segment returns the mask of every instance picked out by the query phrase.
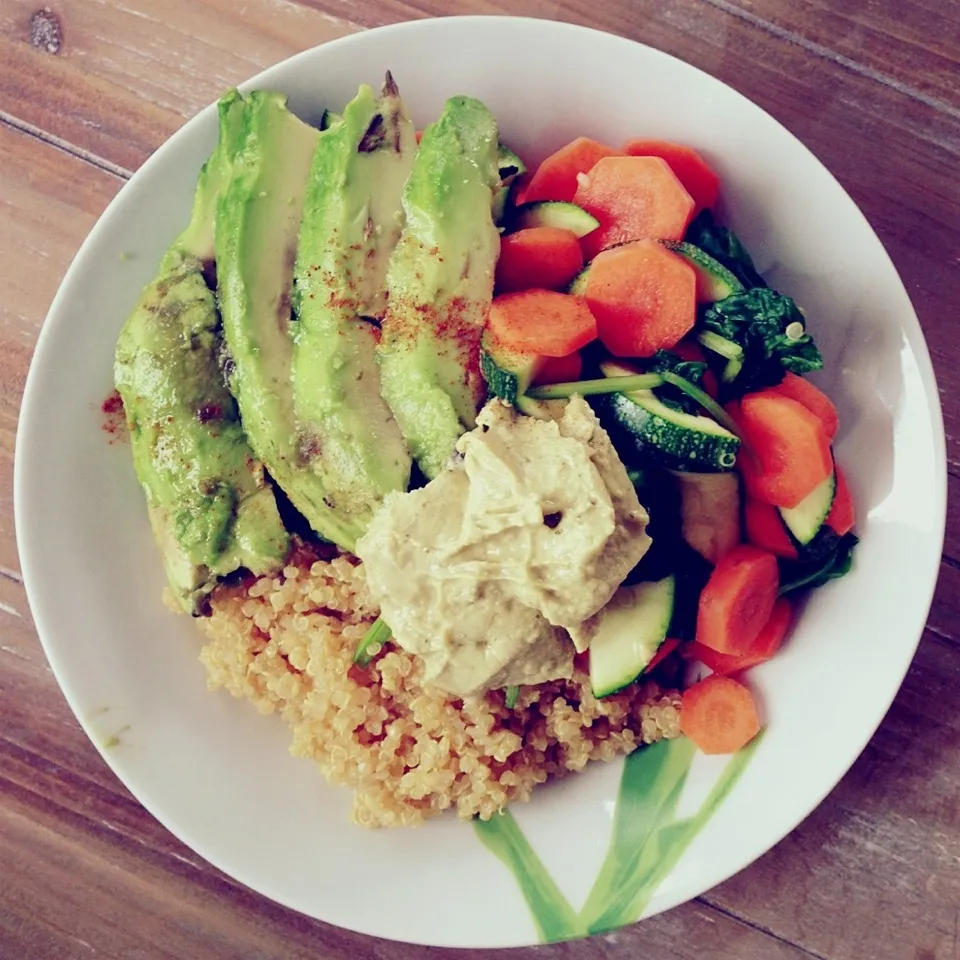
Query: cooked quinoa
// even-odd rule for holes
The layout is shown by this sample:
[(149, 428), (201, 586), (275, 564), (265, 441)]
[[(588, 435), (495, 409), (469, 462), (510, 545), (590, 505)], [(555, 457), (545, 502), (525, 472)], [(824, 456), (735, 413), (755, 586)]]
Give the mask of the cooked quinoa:
[(365, 669), (351, 663), (356, 646), (378, 613), (369, 596), (362, 565), (344, 555), (327, 560), (300, 548), (279, 576), (255, 578), (240, 586), (220, 587), (211, 599), (212, 615), (198, 621), (208, 640), (201, 653), (211, 689), (223, 688), (252, 702), (261, 713), (277, 712), (293, 731), (292, 754), (313, 759), (330, 781), (354, 788), (353, 818), (364, 827), (412, 825), (451, 807), (462, 817), (488, 818), (508, 803), (528, 799), (537, 783), (583, 769), (589, 760), (609, 760), (640, 745), (679, 735), (679, 694), (648, 681), (598, 701), (592, 694), (587, 672), (578, 665), (572, 678), (521, 688), (514, 710), (505, 708), (503, 691), (490, 691), (480, 699), (460, 701), (422, 684), (422, 663), (391, 644)]

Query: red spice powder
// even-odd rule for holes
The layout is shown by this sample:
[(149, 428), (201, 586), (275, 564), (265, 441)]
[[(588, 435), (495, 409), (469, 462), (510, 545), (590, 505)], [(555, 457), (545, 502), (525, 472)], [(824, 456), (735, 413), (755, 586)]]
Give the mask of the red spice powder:
[(110, 437), (109, 443), (121, 442), (126, 439), (128, 435), (125, 413), (122, 400), (118, 392), (114, 390), (106, 398), (100, 406), (102, 417), (101, 429)]

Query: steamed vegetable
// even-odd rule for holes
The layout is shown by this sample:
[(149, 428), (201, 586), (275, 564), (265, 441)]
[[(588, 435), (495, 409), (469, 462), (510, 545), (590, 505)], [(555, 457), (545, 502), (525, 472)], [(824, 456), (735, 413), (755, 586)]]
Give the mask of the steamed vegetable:
[(724, 676), (741, 673), (769, 660), (777, 653), (788, 631), (792, 616), (792, 606), (788, 600), (782, 597), (776, 601), (771, 616), (758, 635), (756, 639), (744, 653), (736, 655), (718, 653), (711, 648), (697, 642), (689, 644), (685, 651), (685, 656), (701, 662), (717, 675)]
[(820, 419), (828, 440), (832, 443), (838, 431), (839, 425), (839, 417), (835, 406), (828, 396), (807, 380), (793, 372), (787, 372), (779, 384), (769, 389), (773, 392), (794, 400), (805, 407)]
[(713, 675), (684, 690), (681, 703), (680, 730), (705, 754), (723, 754), (736, 752), (752, 740), (760, 731), (760, 724), (754, 699), (747, 688), (731, 678)]
[(728, 552), (716, 565), (700, 597), (696, 638), (698, 642), (720, 653), (739, 655), (748, 650), (771, 615), (777, 597), (779, 574), (776, 558), (771, 554), (750, 545), (741, 545)]
[(599, 160), (589, 173), (581, 175), (574, 202), (599, 220), (600, 227), (585, 236), (581, 241), (588, 260), (608, 247), (636, 240), (651, 238), (678, 241), (683, 237), (694, 211), (694, 202), (665, 161), (657, 157), (609, 157)]
[(853, 552), (859, 540), (852, 532), (840, 537), (834, 537), (830, 550), (816, 559), (794, 562), (782, 561), (780, 565), (781, 584), (778, 592), (783, 596), (799, 591), (817, 588), (832, 580), (845, 576), (853, 567)]
[(740, 464), (748, 492), (757, 499), (782, 507), (796, 507), (833, 473), (833, 462), (829, 444), (821, 420), (796, 401), (768, 391), (747, 394), (739, 405), (739, 416), (733, 414), (750, 447), (750, 455), (743, 457)]
[(489, 312), (487, 328), (492, 337), (503, 346), (519, 351), (536, 353), (544, 356), (563, 357), (575, 352), (595, 338), (597, 334), (597, 324), (593, 314), (581, 298), (553, 291), (533, 289), (499, 296), (494, 299)]
[(599, 227), (599, 221), (581, 207), (569, 202), (559, 201), (540, 201), (522, 205), (515, 210), (512, 220), (512, 227), (517, 230), (533, 227), (552, 227), (570, 231), (579, 239)]
[(797, 559), (797, 550), (788, 533), (777, 508), (748, 496), (744, 504), (744, 521), (747, 540), (752, 544), (777, 556), (788, 559)]
[(700, 248), (732, 272), (747, 289), (766, 286), (765, 281), (755, 267), (750, 255), (733, 232), (727, 228), (717, 224), (711, 210), (702, 210), (691, 223), (684, 238), (688, 242)]
[[(801, 374), (823, 368), (822, 358), (811, 336), (806, 332), (803, 315), (792, 299), (767, 288), (755, 288), (744, 293), (732, 295), (709, 306), (703, 313), (699, 328), (733, 345), (732, 350), (739, 346), (740, 366), (732, 378), (725, 377), (732, 395), (738, 396), (748, 391), (780, 384), (787, 372)], [(701, 343), (713, 349), (710, 343), (701, 338)]]
[(720, 179), (697, 151), (688, 146), (659, 140), (643, 139), (631, 139), (622, 147), (625, 154), (632, 156), (659, 157), (666, 161), (672, 171), (686, 190), (694, 199), (697, 213), (706, 208), (710, 208), (716, 205), (719, 193)]
[(579, 137), (548, 157), (542, 162), (526, 185), (519, 190), (516, 198), (518, 205), (541, 201), (573, 201), (578, 188), (577, 175), (590, 171), (601, 158), (621, 155), (612, 148), (589, 138)]
[(658, 350), (672, 348), (694, 325), (696, 314), (696, 276), (688, 263), (653, 240), (646, 239), (623, 245), (599, 254), (591, 263), (584, 279), (584, 298), (596, 318), (599, 337), (613, 355), (623, 357), (652, 357)]
[(842, 537), (852, 531), (855, 521), (855, 513), (851, 493), (844, 473), (839, 466), (835, 466), (836, 484), (835, 496), (829, 513), (826, 519), (826, 524), (838, 535)]
[(583, 257), (578, 239), (571, 231), (548, 226), (537, 226), (521, 229), (502, 238), (496, 269), (496, 290), (501, 293), (514, 292), (533, 288), (563, 290), (583, 267)]

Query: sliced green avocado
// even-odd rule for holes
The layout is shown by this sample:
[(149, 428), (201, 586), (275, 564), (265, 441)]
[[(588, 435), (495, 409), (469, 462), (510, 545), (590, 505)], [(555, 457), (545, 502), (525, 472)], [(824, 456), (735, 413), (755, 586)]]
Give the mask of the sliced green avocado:
[(199, 175), (189, 224), (167, 251), (160, 270), (174, 266), (183, 258), (199, 259), (206, 267), (213, 264), (215, 257), (214, 235), (218, 197), (229, 175), (229, 145), (243, 116), (244, 100), (238, 90), (231, 90), (218, 101), (219, 137), (215, 149), (202, 167)]
[(294, 350), (291, 304), (297, 245), (312, 159), (321, 133), (289, 112), (283, 94), (253, 90), (245, 103), (242, 120), (232, 133), (229, 152), (231, 171), (229, 183), (218, 200), (215, 242), (220, 305), (229, 356), (229, 385), (237, 401), (250, 443), (275, 480), (317, 533), (350, 551), (364, 528), (363, 518), (352, 514), (349, 504), (336, 503), (321, 438), (298, 429), (292, 381)]
[(474, 426), (476, 411), (486, 394), (479, 366), (479, 342), (492, 297), (494, 271), (499, 250), (499, 236), (491, 215), (493, 191), (499, 186), (497, 125), (484, 104), (464, 96), (448, 100), (438, 121), (426, 128), (402, 200), (407, 223), (390, 262), (387, 280), (389, 298), (379, 349), (383, 392), (423, 473), (430, 479), (442, 470), (462, 432)]
[(401, 194), (416, 152), (415, 132), (389, 74), (381, 99), (366, 85), (320, 136), (311, 166), (295, 268), (295, 322), (292, 370), (294, 413), (302, 448), (318, 449), (322, 455), (311, 466), (322, 472), (328, 501), (350, 522), (364, 527), (385, 495), (392, 490), (407, 490), (412, 463), (403, 435), (380, 390), (380, 374), (376, 358), (377, 327), (362, 317), (379, 317), (386, 311), (386, 266), (400, 236), (402, 224)]
[(220, 368), (223, 344), (215, 301), (205, 279), (205, 267), (213, 259), (215, 204), (225, 179), (226, 147), (223, 132), (235, 124), (242, 111), (242, 99), (234, 90), (220, 102), (221, 138), (199, 175), (190, 223), (166, 253), (158, 276), (145, 288), (119, 336), (115, 356), (115, 382), (123, 401), (131, 436), (135, 470), (146, 495), (152, 529), (161, 547), (170, 586), (181, 605), (195, 615), (203, 610), (205, 597), (220, 578), (244, 566), (259, 575), (280, 567), (290, 546), (270, 485), (244, 434), (234, 400), (227, 389)]
[(170, 585), (183, 608), (196, 615), (202, 611), (204, 599), (218, 579), (244, 566), (258, 575), (280, 567), (290, 547), (272, 491), (246, 440), (234, 401), (223, 382), (217, 360), (220, 349), (219, 323), (214, 298), (203, 277), (201, 260), (183, 257), (147, 286), (121, 332), (116, 348), (115, 383), (122, 398), (131, 435), (135, 470), (147, 497), (152, 529), (161, 548)]

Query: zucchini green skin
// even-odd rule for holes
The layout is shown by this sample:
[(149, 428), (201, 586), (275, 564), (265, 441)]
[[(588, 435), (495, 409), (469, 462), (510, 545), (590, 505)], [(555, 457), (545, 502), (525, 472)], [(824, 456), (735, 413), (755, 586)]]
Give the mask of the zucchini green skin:
[(834, 472), (794, 508), (778, 508), (782, 522), (792, 541), (800, 548), (807, 547), (816, 537), (824, 525), (832, 507), (836, 492), (836, 473)]
[[(616, 393), (595, 398), (594, 402), (602, 421), (611, 433), (618, 452), (628, 467), (654, 464), (674, 470), (697, 472), (721, 472), (731, 470), (735, 463), (740, 444), (740, 439), (705, 417), (695, 417), (674, 411), (657, 401), (650, 391), (637, 391), (632, 394)], [(710, 432), (702, 432), (694, 427), (702, 424), (713, 424)]]
[(481, 342), (480, 363), (481, 371), (490, 393), (528, 415), (542, 417), (549, 411), (549, 405), (526, 396), (526, 392), (542, 367), (546, 358), (539, 355), (508, 350), (493, 342), (489, 334), (485, 333)]
[(697, 246), (686, 242), (660, 241), (663, 246), (680, 256), (692, 266), (697, 275), (697, 291), (700, 302), (713, 303), (745, 291), (744, 286), (730, 270)]
[(578, 205), (564, 201), (540, 201), (522, 205), (516, 208), (511, 226), (515, 229), (538, 227), (551, 227), (568, 230), (580, 239), (600, 226), (599, 220)]
[(596, 697), (608, 696), (630, 685), (644, 672), (667, 635), (673, 614), (675, 598), (675, 577), (668, 576), (658, 581), (644, 582), (621, 588), (624, 604), (606, 608), (597, 616), (601, 617), (599, 628), (590, 645), (590, 669), (591, 687)]

